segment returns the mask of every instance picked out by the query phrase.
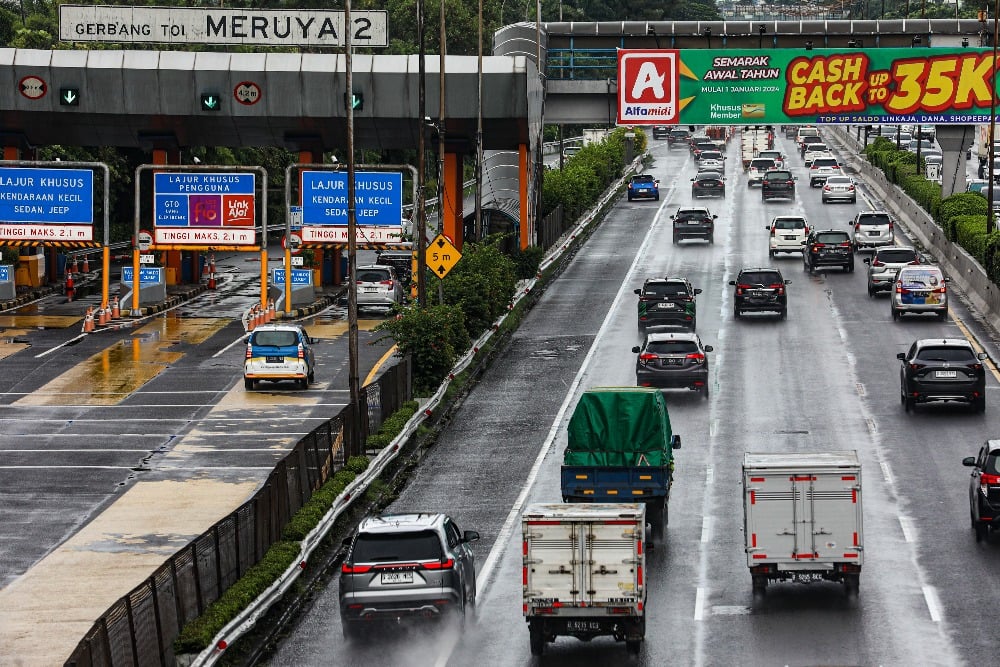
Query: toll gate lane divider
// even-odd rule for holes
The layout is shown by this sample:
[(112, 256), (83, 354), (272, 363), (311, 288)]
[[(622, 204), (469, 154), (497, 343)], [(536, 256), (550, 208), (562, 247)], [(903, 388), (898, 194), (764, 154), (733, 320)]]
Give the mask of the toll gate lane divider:
[[(224, 654), (227, 648), (249, 631), (271, 606), (283, 597), (302, 573), (311, 555), (355, 496), (364, 492), (373, 481), (378, 478), (388, 465), (397, 458), (404, 444), (441, 403), (452, 380), (471, 365), (479, 351), (492, 337), (507, 318), (506, 314), (494, 322), (493, 326), (473, 342), (472, 346), (457, 362), (447, 377), (430, 399), (406, 424), (400, 434), (371, 461), (365, 472), (355, 478), (333, 502), (331, 509), (301, 543), (299, 557), (277, 580), (213, 638), (211, 645), (195, 656), (190, 667), (211, 667)], [(642, 167), (644, 156), (640, 155), (626, 168), (623, 176), (612, 184), (593, 208), (582, 217), (575, 227), (567, 231), (542, 260), (535, 278), (526, 281), (513, 297), (508, 312), (534, 289), (544, 272), (561, 258), (599, 217), (608, 205), (619, 196), (630, 175)], [(480, 586), (489, 582), (483, 581)]]

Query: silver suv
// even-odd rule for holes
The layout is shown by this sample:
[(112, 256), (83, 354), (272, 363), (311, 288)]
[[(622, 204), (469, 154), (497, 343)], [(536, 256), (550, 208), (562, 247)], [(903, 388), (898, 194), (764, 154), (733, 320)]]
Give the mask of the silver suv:
[(378, 265), (370, 265), (366, 266), (359, 266), (356, 271), (357, 291), (357, 304), (359, 308), (381, 308), (390, 309), (396, 304), (401, 303), (403, 298), (402, 283), (398, 278), (395, 270), (392, 266)]
[(905, 266), (922, 264), (921, 257), (914, 248), (902, 246), (886, 246), (876, 250), (871, 258), (864, 258), (863, 262), (869, 266), (867, 283), (869, 297), (873, 297), (878, 291), (892, 291), (897, 273)]
[(853, 246), (856, 251), (860, 251), (866, 248), (874, 249), (880, 246), (892, 245), (894, 241), (893, 222), (888, 212), (871, 210), (859, 212), (849, 224), (853, 227)]
[(464, 616), (466, 609), (475, 606), (476, 582), (474, 555), (469, 545), (480, 537), (477, 531), (461, 531), (448, 515), (420, 513), (385, 515), (364, 519), (353, 536), (341, 570), (339, 597), (342, 628), (346, 639), (358, 638), (366, 625), (379, 621), (397, 622), (405, 618), (443, 619), (451, 615)]

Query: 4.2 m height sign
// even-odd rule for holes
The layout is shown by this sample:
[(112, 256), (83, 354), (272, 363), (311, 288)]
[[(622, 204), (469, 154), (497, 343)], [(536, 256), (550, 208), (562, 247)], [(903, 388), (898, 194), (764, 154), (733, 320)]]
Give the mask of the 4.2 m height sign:
[(820, 49), (809, 51), (794, 49), (709, 51), (705, 50), (618, 50), (618, 125), (723, 124), (873, 124), (877, 123), (976, 124), (989, 122), (992, 97), (997, 75), (991, 48), (886, 48), (863, 51), (855, 49)]

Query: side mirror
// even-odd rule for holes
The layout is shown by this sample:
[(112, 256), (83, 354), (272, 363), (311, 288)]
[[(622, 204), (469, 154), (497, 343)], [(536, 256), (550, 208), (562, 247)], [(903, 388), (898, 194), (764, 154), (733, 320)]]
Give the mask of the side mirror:
[(701, 294), (703, 290), (699, 288), (695, 288), (694, 291), (695, 294)]
[(897, 352), (896, 358), (900, 360), (905, 360), (906, 356), (906, 354), (902, 352), (898, 353)]
[(786, 279), (785, 281), (784, 279), (784, 284), (789, 285), (787, 284), (791, 284), (791, 279)]
[(696, 180), (695, 178), (691, 178), (690, 181), (694, 182)]
[(952, 279), (947, 277), (943, 279), (943, 282), (948, 283), (950, 283)]
[(349, 536), (351, 537), (344, 538), (342, 541), (342, 546), (350, 548), (352, 542), (353, 536)]
[(678, 435), (672, 435), (671, 440), (671, 449), (681, 449), (681, 437)]
[(717, 219), (718, 217), (718, 215), (712, 215), (712, 219)]
[(463, 532), (463, 542), (469, 543), (472, 542), (480, 540), (480, 535), (477, 531), (467, 530)]
[(309, 343), (312, 344), (318, 344), (319, 342), (319, 338), (314, 337), (310, 337), (309, 339)]
[(770, 225), (766, 226), (763, 228), (767, 231), (770, 231), (771, 229)]
[(642, 291), (640, 288), (636, 288), (635, 290), (634, 288), (634, 293), (637, 294), (641, 294), (641, 290)]
[(732, 286), (734, 286), (736, 285), (736, 281), (734, 280), (730, 280), (728, 284)]
[(987, 353), (983, 352), (981, 352), (977, 354), (977, 359), (981, 360), (985, 360), (989, 358)]
[(972, 467), (976, 466), (976, 458), (971, 456), (963, 458), (962, 462), (963, 466)]
[(869, 265), (871, 264), (871, 259), (867, 257), (863, 259), (863, 263)]
[(704, 349), (706, 352), (710, 352), (714, 351), (714, 350), (713, 346), (709, 345), (705, 345), (704, 348)]
[(640, 346), (633, 346), (632, 348), (632, 352), (635, 353), (639, 353), (640, 351)]

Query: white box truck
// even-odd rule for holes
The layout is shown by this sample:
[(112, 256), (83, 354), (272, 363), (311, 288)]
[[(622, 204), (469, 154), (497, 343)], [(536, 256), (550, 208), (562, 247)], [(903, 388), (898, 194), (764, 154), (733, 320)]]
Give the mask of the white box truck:
[(743, 468), (745, 550), (755, 596), (762, 596), (771, 581), (792, 581), (806, 583), (825, 580), (842, 583), (849, 598), (857, 595), (864, 553), (862, 517), (861, 468), (856, 451), (836, 451), (812, 453), (745, 453)]
[(616, 641), (625, 641), (628, 654), (638, 654), (645, 634), (645, 557), (644, 552), (645, 506), (641, 504), (582, 503), (578, 504), (537, 504), (529, 506), (522, 515), (523, 556), (523, 611), (529, 630), (532, 655), (541, 655), (547, 642), (554, 642), (557, 636), (574, 636), (587, 642), (597, 636), (613, 636)]

